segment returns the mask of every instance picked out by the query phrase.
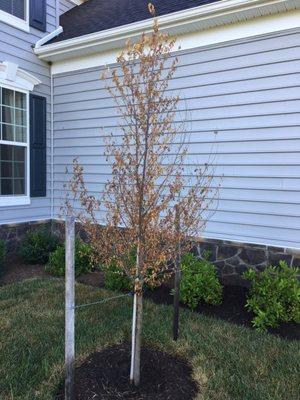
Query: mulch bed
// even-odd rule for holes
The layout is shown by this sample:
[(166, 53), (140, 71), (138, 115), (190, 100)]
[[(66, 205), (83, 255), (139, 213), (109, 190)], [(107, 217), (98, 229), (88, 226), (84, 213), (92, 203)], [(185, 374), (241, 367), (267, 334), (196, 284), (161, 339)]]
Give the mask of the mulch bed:
[(29, 265), (22, 263), (18, 257), (14, 255), (10, 255), (7, 260), (3, 272), (0, 276), (0, 286), (3, 285), (19, 282), (23, 280), (32, 278), (49, 276), (44, 269), (44, 265)]
[(77, 278), (77, 282), (87, 285), (99, 288), (104, 288), (104, 276), (103, 272), (99, 270), (96, 270), (92, 272), (87, 274), (81, 275), (81, 276)]
[[(198, 392), (197, 384), (192, 377), (192, 369), (185, 360), (151, 348), (143, 345), (141, 357), (141, 383), (140, 387), (136, 388), (130, 384), (129, 379), (130, 357), (130, 345), (127, 343), (108, 348), (101, 352), (94, 353), (77, 368), (75, 372), (75, 400), (113, 400), (121, 399), (132, 400), (193, 400)], [(55, 400), (64, 400), (64, 388), (62, 385)]]
[[(223, 300), (221, 305), (217, 306), (202, 304), (195, 309), (196, 312), (212, 317), (222, 319), (235, 324), (253, 328), (252, 324), (253, 314), (245, 309), (246, 300), (248, 292), (247, 288), (239, 286), (224, 286), (223, 291)], [(286, 339), (293, 340), (300, 340), (300, 325), (295, 323), (282, 323), (279, 327), (275, 328), (269, 329), (269, 333), (275, 334)], [(146, 292), (144, 296), (159, 304), (173, 304), (173, 297), (170, 293), (170, 287), (163, 285), (155, 290)], [(182, 307), (187, 308), (183, 303)]]
[[(248, 290), (246, 287), (236, 286), (230, 286), (228, 285), (223, 287), (223, 300), (221, 305), (217, 306), (202, 304), (193, 311), (215, 318), (219, 318), (238, 325), (242, 325), (247, 327), (253, 329), (252, 322), (254, 315), (246, 310), (245, 307)], [(173, 304), (173, 297), (170, 293), (173, 286), (172, 279), (168, 284), (164, 284), (154, 290), (149, 290), (145, 292), (144, 297), (150, 299), (157, 304), (165, 304), (169, 305)], [(279, 327), (270, 329), (269, 328), (268, 332), (289, 340), (300, 340), (300, 324), (292, 323), (282, 323)], [(104, 286), (103, 271), (96, 271), (83, 276), (78, 279), (79, 282), (100, 288)], [(183, 303), (180, 307), (187, 308)]]
[[(208, 316), (225, 320), (229, 322), (248, 327), (253, 329), (251, 321), (253, 318), (253, 314), (246, 311), (245, 306), (248, 289), (240, 286), (225, 286), (223, 290), (223, 300), (221, 305), (215, 306), (204, 304), (197, 307), (195, 311)], [(38, 265), (27, 265), (20, 263), (18, 259), (10, 259), (7, 263), (5, 272), (0, 278), (0, 285), (12, 283), (35, 277), (45, 276), (49, 276), (44, 270), (44, 266)], [(172, 281), (154, 290), (145, 292), (145, 297), (150, 299), (157, 304), (173, 304), (173, 297), (170, 293), (172, 286)], [(289, 340), (300, 340), (300, 324), (292, 323), (283, 323), (277, 328), (269, 329), (269, 332)], [(77, 278), (78, 282), (95, 287), (104, 288), (104, 277), (102, 271), (96, 270), (95, 271)], [(187, 308), (185, 305), (181, 304), (182, 308)]]

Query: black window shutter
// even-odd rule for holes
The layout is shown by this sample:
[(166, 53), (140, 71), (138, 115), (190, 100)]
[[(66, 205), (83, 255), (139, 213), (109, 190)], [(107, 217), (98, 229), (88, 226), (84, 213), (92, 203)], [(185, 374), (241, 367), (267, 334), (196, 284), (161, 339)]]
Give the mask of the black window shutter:
[(46, 0), (30, 0), (30, 26), (31, 26), (41, 31), (45, 32), (46, 30)]
[(31, 197), (42, 197), (46, 196), (46, 98), (32, 94), (30, 96), (30, 193)]

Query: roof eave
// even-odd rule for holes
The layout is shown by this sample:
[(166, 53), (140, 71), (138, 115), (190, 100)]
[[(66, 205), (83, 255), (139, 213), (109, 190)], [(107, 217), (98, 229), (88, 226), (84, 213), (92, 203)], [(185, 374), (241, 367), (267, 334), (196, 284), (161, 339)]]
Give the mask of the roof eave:
[[(178, 35), (199, 30), (203, 30), (249, 18), (259, 17), (263, 15), (281, 12), (296, 8), (294, 0), (222, 0), (222, 1), (201, 6), (165, 15), (158, 17), (160, 29)], [(42, 60), (55, 62), (56, 61), (67, 59), (85, 54), (91, 54), (117, 48), (121, 48), (128, 39), (135, 40), (142, 32), (146, 32), (151, 30), (153, 23), (152, 19), (148, 19), (130, 24), (102, 31), (89, 34), (55, 43), (50, 44), (34, 49), (35, 54)]]

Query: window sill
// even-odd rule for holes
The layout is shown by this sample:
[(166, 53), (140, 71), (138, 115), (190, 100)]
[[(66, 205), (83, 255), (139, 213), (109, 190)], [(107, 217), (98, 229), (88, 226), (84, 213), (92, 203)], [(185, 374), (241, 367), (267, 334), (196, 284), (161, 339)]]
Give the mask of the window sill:
[(10, 196), (4, 197), (6, 196), (0, 196), (0, 207), (6, 207), (22, 205), (30, 205), (31, 201), (31, 200), (29, 196)]
[(14, 16), (4, 11), (0, 10), (0, 21), (1, 21), (16, 28), (26, 32), (29, 32), (29, 21), (24, 20), (20, 18)]

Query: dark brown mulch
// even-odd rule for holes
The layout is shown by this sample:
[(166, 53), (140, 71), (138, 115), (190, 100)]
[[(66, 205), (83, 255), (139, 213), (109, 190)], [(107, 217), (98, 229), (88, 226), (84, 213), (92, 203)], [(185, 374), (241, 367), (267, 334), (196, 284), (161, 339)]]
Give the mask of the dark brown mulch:
[(19, 282), (23, 280), (32, 278), (49, 276), (44, 269), (44, 265), (29, 265), (22, 263), (18, 257), (14, 255), (9, 255), (8, 254), (3, 273), (0, 276), (0, 285), (13, 284), (11, 283)]
[(104, 275), (103, 271), (97, 270), (92, 271), (92, 272), (82, 275), (76, 279), (77, 281), (78, 282), (87, 285), (99, 288), (103, 288), (104, 286)]
[[(223, 287), (223, 300), (221, 305), (215, 306), (204, 304), (197, 307), (195, 311), (205, 315), (218, 318), (240, 325), (253, 328), (251, 321), (254, 315), (246, 311), (245, 306), (248, 289), (240, 286), (228, 286)], [(49, 276), (44, 270), (44, 266), (38, 265), (27, 265), (23, 264), (16, 258), (10, 258), (7, 263), (4, 273), (0, 278), (0, 285), (8, 284), (35, 277)], [(173, 297), (170, 293), (172, 286), (172, 280), (169, 282), (154, 290), (145, 292), (145, 297), (150, 299), (158, 304), (173, 304)], [(285, 323), (276, 328), (269, 329), (269, 332), (289, 340), (300, 340), (300, 324), (292, 323)], [(104, 288), (104, 275), (102, 271), (96, 270), (77, 278), (78, 282), (95, 287)], [(181, 304), (182, 307), (186, 308), (186, 306)]]
[[(140, 387), (136, 388), (129, 383), (130, 354), (130, 345), (127, 343), (105, 349), (104, 351), (92, 354), (83, 364), (76, 369), (75, 400), (113, 400), (121, 399), (132, 400), (193, 400), (198, 391), (197, 383), (192, 379), (192, 370), (185, 360), (173, 356), (166, 353), (143, 346), (141, 357), (141, 376), (142, 378)], [(59, 393), (56, 397), (56, 400), (60, 400), (64, 399), (63, 389), (65, 388), (61, 387)]]
[[(215, 318), (219, 318), (238, 325), (242, 325), (253, 329), (252, 322), (254, 315), (245, 309), (246, 300), (248, 292), (247, 288), (239, 286), (230, 286), (228, 285), (223, 287), (223, 300), (221, 305), (217, 306), (202, 304), (195, 309), (196, 312)], [(150, 299), (158, 304), (173, 304), (173, 297), (170, 293), (173, 285), (171, 278), (170, 282), (159, 287), (154, 290), (149, 290), (145, 292), (145, 297)], [(268, 332), (289, 340), (300, 340), (300, 325), (295, 323), (282, 323), (279, 327), (270, 329), (269, 328)], [(89, 274), (84, 275), (78, 279), (79, 282), (100, 288), (104, 286), (104, 277), (102, 271), (97, 270)], [(187, 308), (183, 303), (180, 307)]]
[[(221, 305), (217, 306), (202, 304), (195, 309), (195, 311), (205, 315), (218, 318), (240, 325), (253, 328), (252, 324), (253, 314), (249, 312), (245, 309), (246, 300), (248, 292), (247, 288), (239, 286), (224, 286), (223, 291), (223, 300)], [(286, 339), (293, 340), (300, 340), (300, 325), (295, 323), (284, 323), (279, 326), (280, 327), (269, 329), (270, 333), (275, 334)], [(157, 304), (173, 304), (173, 297), (170, 293), (170, 287), (163, 285), (155, 290), (146, 292), (145, 297), (149, 298)], [(181, 306), (186, 308), (185, 304)]]
[[(10, 284), (22, 281), (26, 279), (41, 277), (47, 277), (52, 276), (45, 271), (45, 266), (39, 264), (35, 265), (23, 263), (17, 255), (8, 255), (4, 268), (4, 269), (0, 275), (0, 286), (3, 285)], [(103, 271), (96, 270), (92, 272), (81, 276), (76, 280), (79, 282), (91, 286), (102, 288), (104, 287), (104, 280)]]

